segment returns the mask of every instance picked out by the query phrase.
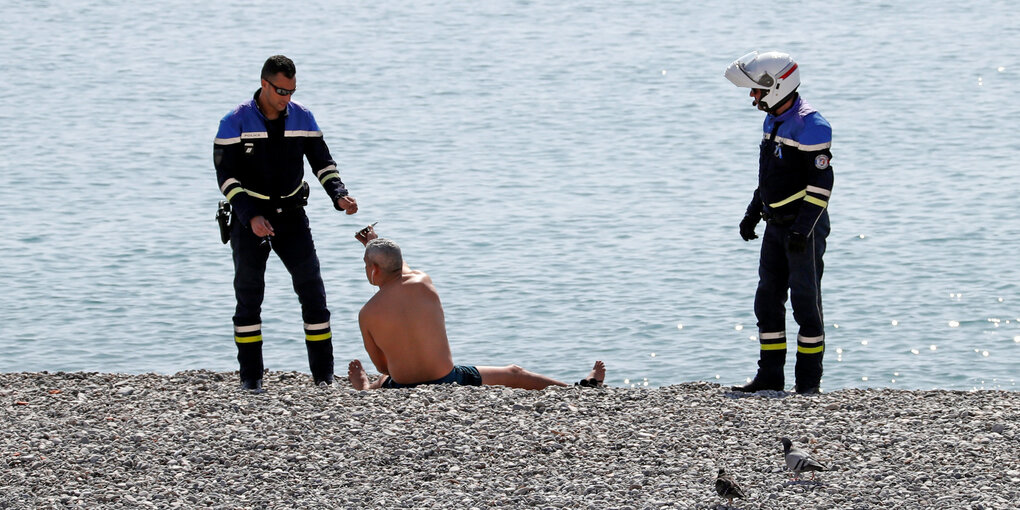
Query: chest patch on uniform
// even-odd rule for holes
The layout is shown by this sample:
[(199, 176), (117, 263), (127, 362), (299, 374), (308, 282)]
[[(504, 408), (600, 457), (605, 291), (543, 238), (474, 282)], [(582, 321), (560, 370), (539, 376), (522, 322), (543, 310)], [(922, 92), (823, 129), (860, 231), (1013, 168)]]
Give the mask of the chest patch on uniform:
[(246, 143), (245, 146), (245, 153), (251, 155), (254, 151), (254, 144), (250, 143)]
[(817, 169), (823, 170), (829, 167), (829, 157), (823, 154), (821, 154), (815, 157), (814, 163)]

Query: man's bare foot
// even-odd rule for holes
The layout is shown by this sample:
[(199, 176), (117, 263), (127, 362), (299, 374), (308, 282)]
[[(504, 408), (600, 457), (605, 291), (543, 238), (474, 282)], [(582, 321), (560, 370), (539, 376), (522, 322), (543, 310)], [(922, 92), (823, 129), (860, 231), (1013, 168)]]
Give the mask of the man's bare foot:
[(592, 370), (588, 376), (589, 379), (594, 378), (598, 383), (601, 386), (605, 378), (606, 371), (604, 362), (600, 360), (597, 360), (594, 365)]
[(348, 372), (348, 378), (353, 387), (358, 390), (364, 390), (369, 388), (370, 384), (368, 376), (361, 363), (360, 360), (355, 359), (349, 363)]
[(602, 387), (604, 382), (606, 370), (605, 369), (605, 365), (601, 360), (597, 360), (594, 365), (593, 368), (585, 379), (583, 379), (577, 384), (584, 387)]

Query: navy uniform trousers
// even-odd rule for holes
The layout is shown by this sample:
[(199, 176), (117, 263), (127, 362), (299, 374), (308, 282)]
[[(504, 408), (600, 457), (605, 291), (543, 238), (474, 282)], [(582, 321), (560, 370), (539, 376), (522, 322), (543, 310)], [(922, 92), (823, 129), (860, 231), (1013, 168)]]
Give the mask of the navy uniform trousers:
[(797, 361), (795, 371), (797, 385), (801, 388), (818, 387), (822, 373), (822, 360), (824, 353), (824, 336), (821, 291), (821, 284), (826, 238), (830, 230), (828, 212), (824, 211), (820, 216), (807, 240), (807, 248), (801, 253), (790, 252), (787, 245), (788, 225), (768, 223), (765, 230), (760, 253), (759, 282), (755, 296), (754, 309), (758, 323), (760, 347), (759, 374), (767, 380), (780, 382), (784, 380), (783, 371), (786, 355), (786, 304), (788, 292), (795, 321), (799, 325)]
[(261, 379), (263, 371), (261, 321), (260, 315), (265, 289), (264, 275), (270, 250), (275, 251), (291, 275), (294, 288), (301, 304), (309, 366), (315, 381), (332, 380), (333, 368), (332, 339), (329, 324), (330, 314), (326, 305), (325, 291), (307, 217), (303, 208), (296, 207), (277, 213), (264, 215), (272, 225), (275, 235), (266, 240), (258, 237), (235, 217), (232, 225), (231, 242), (235, 270), (234, 285), (237, 304), (233, 318), (241, 381)]

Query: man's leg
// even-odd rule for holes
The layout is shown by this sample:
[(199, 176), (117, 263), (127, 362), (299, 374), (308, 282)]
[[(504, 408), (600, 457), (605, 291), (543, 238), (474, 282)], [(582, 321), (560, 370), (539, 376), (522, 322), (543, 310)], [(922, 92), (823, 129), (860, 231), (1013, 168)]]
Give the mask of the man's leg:
[(759, 283), (755, 294), (754, 309), (757, 320), (760, 349), (759, 368), (753, 380), (746, 385), (733, 387), (734, 390), (752, 392), (763, 390), (783, 391), (785, 385), (784, 368), (786, 353), (785, 314), (785, 303), (787, 299), (788, 274), (785, 251), (786, 228), (767, 225), (762, 240), (759, 267)]
[(821, 281), (823, 270), (823, 256), (826, 246), (826, 238), (829, 232), (828, 213), (823, 213), (808, 240), (806, 252), (798, 254), (790, 254), (790, 296), (794, 318), (799, 326), (797, 358), (795, 372), (797, 393), (816, 393), (819, 389), (822, 372), (822, 362), (824, 354), (824, 326), (821, 296)]
[(238, 350), (239, 371), (242, 389), (260, 390), (263, 371), (261, 322), (260, 315), (264, 292), (264, 273), (270, 247), (248, 229), (241, 226), (239, 221), (234, 217), (231, 241), (235, 273), (233, 282), (236, 300), (236, 307), (233, 319), (235, 344)]
[[(516, 365), (510, 365), (505, 367), (492, 367), (480, 366), (474, 367), (478, 370), (483, 385), (499, 385), (522, 389), (539, 390), (551, 386), (568, 386), (566, 384), (546, 376), (530, 372)], [(354, 388), (360, 390), (381, 388), (389, 376), (383, 375), (374, 382), (370, 382), (366, 372), (359, 360), (352, 360), (348, 368), (348, 378)], [(595, 379), (601, 383), (605, 377), (605, 367), (602, 361), (597, 361), (586, 379)]]
[(528, 371), (517, 365), (509, 365), (504, 367), (480, 366), (476, 367), (481, 376), (483, 385), (498, 385), (516, 388), (535, 390), (543, 389), (549, 386), (567, 386), (567, 384), (545, 376)]
[[(546, 376), (528, 371), (516, 365), (511, 365), (503, 367), (476, 366), (484, 385), (498, 385), (521, 389), (538, 390), (551, 386), (567, 386), (567, 384)], [(605, 366), (601, 361), (597, 361), (586, 379), (595, 379), (602, 382), (605, 377)]]
[(273, 247), (292, 276), (293, 287), (301, 304), (304, 323), (305, 341), (310, 370), (316, 384), (324, 383), (332, 384), (334, 368), (330, 314), (326, 305), (326, 296), (319, 263), (306, 216), (301, 209), (279, 216), (284, 228), (278, 228)]

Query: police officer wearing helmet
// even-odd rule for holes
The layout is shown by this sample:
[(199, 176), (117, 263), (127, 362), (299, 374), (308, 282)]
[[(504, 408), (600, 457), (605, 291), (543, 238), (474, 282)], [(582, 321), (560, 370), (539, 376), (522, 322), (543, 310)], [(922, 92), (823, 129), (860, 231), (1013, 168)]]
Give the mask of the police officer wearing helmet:
[(308, 195), (308, 184), (303, 182), (305, 158), (336, 209), (353, 215), (358, 209), (357, 202), (348, 193), (312, 113), (301, 104), (291, 100), (296, 88), (296, 69), (292, 60), (282, 55), (275, 55), (266, 60), (261, 73), (261, 85), (252, 98), (236, 107), (221, 120), (214, 144), (214, 161), (219, 185), (232, 210), (229, 236), (235, 268), (234, 285), (236, 304), (233, 320), (242, 389), (261, 392), (263, 368), (262, 352), (261, 309), (264, 293), (264, 274), (269, 252), (274, 250), (290, 273), (302, 309), (306, 349), (314, 384), (332, 384), (334, 370), (329, 312), (318, 260), (304, 209)]
[(819, 392), (825, 343), (820, 286), (823, 269), (823, 257), (830, 228), (827, 207), (833, 182), (833, 172), (830, 165), (831, 127), (821, 114), (800, 97), (797, 91), (800, 82), (798, 65), (788, 54), (777, 52), (752, 52), (733, 62), (725, 72), (726, 78), (738, 87), (749, 88), (754, 106), (767, 113), (763, 127), (763, 139), (760, 146), (758, 186), (739, 226), (740, 235), (746, 241), (758, 238), (754, 228), (763, 218), (766, 222), (760, 255), (759, 279), (754, 306), (759, 332), (760, 351), (759, 368), (753, 380), (746, 385), (732, 387), (736, 391), (784, 390), (784, 368), (787, 346), (785, 303), (789, 294), (795, 320), (798, 324), (795, 392), (807, 394)]

